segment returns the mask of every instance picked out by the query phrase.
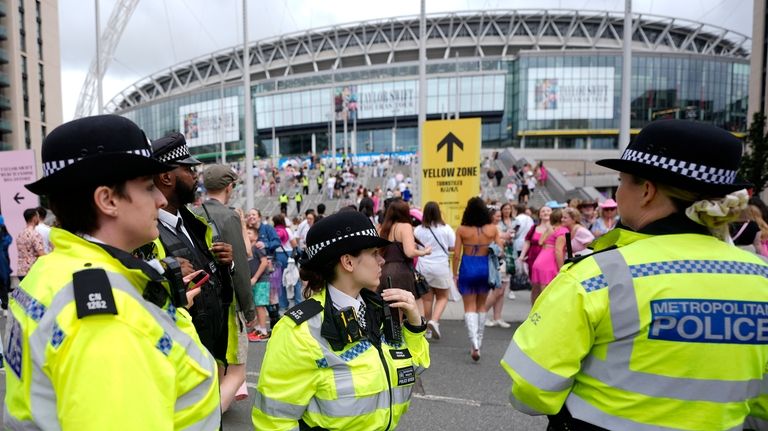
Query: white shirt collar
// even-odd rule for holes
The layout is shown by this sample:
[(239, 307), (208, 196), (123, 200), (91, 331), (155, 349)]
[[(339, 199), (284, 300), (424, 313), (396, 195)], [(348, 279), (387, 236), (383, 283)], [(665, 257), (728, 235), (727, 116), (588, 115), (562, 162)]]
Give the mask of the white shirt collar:
[(101, 244), (106, 244), (105, 242), (99, 239), (88, 234), (82, 234), (82, 238), (85, 240), (96, 243)]
[(355, 311), (359, 310), (362, 300), (359, 294), (356, 298), (354, 298), (336, 288), (329, 283), (327, 286), (328, 288), (327, 290), (333, 304), (336, 309), (339, 310), (346, 307), (352, 307)]
[[(174, 215), (163, 209), (158, 209), (158, 219), (172, 231), (176, 235), (176, 227), (180, 216), (178, 212)], [(194, 243), (189, 232), (184, 224), (182, 224), (181, 229), (184, 234), (190, 241), (195, 248)]]
[(178, 214), (173, 214), (163, 209), (159, 209), (158, 216), (159, 220), (170, 228), (175, 231), (178, 222), (179, 216)]

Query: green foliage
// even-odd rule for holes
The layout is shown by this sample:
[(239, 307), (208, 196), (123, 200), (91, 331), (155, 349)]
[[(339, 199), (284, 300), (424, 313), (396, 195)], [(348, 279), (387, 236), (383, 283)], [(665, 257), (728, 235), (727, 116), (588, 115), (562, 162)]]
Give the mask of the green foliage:
[(740, 164), (739, 175), (746, 180), (754, 184), (754, 190), (755, 194), (759, 194), (765, 189), (768, 184), (768, 135), (765, 131), (766, 117), (764, 113), (760, 112), (756, 112), (754, 116), (747, 135), (745, 139), (745, 151)]

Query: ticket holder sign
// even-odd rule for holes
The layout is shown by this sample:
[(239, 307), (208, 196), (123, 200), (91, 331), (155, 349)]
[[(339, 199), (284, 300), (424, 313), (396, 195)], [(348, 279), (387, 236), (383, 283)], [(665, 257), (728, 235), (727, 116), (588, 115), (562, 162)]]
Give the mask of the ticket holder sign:
[(18, 150), (16, 151), (0, 151), (0, 211), (4, 218), (6, 226), (14, 241), (9, 248), (10, 265), (16, 275), (18, 257), (16, 244), (16, 238), (26, 226), (23, 216), (24, 209), (39, 207), (39, 197), (28, 190), (23, 186), (37, 180), (34, 150)]
[(468, 199), (480, 195), (481, 118), (470, 118), (468, 119), (427, 121), (424, 125), (422, 148), (422, 203), (433, 201), (439, 204), (444, 221), (455, 229), (460, 225), (461, 218)]

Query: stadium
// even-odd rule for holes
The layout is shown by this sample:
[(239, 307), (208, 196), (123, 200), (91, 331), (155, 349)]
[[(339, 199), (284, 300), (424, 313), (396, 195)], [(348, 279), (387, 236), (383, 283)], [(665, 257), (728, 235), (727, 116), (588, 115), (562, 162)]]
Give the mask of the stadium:
[[(427, 15), (427, 119), (481, 117), (483, 149), (513, 148), (538, 154), (595, 154), (617, 149), (622, 65), (623, 12), (572, 10), (497, 10)], [(249, 55), (256, 155), (269, 158), (278, 147), (280, 156), (321, 152), (333, 147), (356, 154), (417, 150), (419, 17), (410, 15), (308, 30), (250, 43)], [(657, 118), (683, 118), (710, 122), (738, 134), (745, 132), (751, 40), (745, 35), (705, 23), (634, 13), (631, 110), (631, 133)], [(225, 143), (229, 159), (244, 155), (243, 50), (237, 46), (188, 61), (143, 78), (108, 101), (107, 110), (133, 119), (154, 139), (174, 130), (184, 132), (197, 157), (215, 159)]]

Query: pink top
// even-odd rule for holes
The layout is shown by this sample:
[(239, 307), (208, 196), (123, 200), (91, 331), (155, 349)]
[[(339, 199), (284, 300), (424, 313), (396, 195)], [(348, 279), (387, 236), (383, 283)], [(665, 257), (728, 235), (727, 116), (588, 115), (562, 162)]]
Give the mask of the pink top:
[(563, 237), (569, 230), (565, 226), (561, 226), (554, 230), (554, 234), (549, 235), (543, 243), (543, 247), (554, 247), (558, 237)]
[(578, 252), (582, 251), (586, 249), (588, 244), (590, 244), (595, 238), (593, 234), (589, 230), (582, 226), (579, 226), (576, 231), (572, 235), (571, 244), (573, 252)]

